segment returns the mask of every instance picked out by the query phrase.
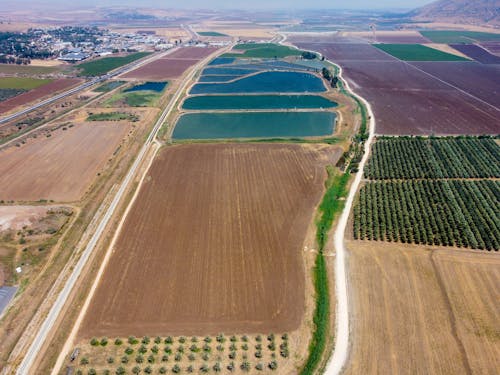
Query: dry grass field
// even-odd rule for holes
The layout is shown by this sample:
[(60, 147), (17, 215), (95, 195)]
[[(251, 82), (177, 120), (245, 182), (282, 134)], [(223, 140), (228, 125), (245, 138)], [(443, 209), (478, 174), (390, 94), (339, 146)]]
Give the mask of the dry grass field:
[(330, 146), (263, 144), (199, 144), (174, 146), (164, 149), (156, 158), (129, 214), (79, 332), (80, 339), (96, 336), (112, 337), (134, 335), (202, 335), (220, 333), (283, 332), (297, 329), (304, 313), (304, 270), (301, 253), (307, 230), (324, 188), (325, 166), (339, 156)]
[(97, 173), (105, 164), (130, 129), (129, 123), (119, 122), (102, 122), (100, 123), (81, 123), (64, 130), (60, 129), (48, 136), (39, 136), (35, 139), (31, 138), (25, 144), (18, 147), (12, 146), (0, 151), (0, 200), (29, 201), (36, 201), (42, 199), (48, 199), (58, 201), (74, 201), (80, 199), (95, 178)]
[(347, 374), (497, 374), (500, 367), (500, 324), (498, 309), (500, 293), (497, 287), (500, 281), (500, 255), (496, 253), (479, 252), (431, 247), (422, 247), (389, 243), (379, 243), (356, 241), (348, 241), (353, 320), (353, 343), (350, 360), (347, 365)]

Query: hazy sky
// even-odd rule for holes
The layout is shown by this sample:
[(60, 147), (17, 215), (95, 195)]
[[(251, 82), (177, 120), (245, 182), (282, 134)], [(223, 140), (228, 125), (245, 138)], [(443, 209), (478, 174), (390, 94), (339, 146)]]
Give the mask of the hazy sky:
[(414, 8), (432, 2), (432, 0), (327, 0), (250, 0), (184, 0), (180, 1), (164, 0), (73, 0), (69, 1), (65, 0), (0, 0), (0, 4), (15, 4), (17, 8), (30, 3), (65, 6), (66, 5), (74, 6), (78, 4), (84, 6), (93, 6), (124, 5), (142, 7), (151, 6), (155, 6), (163, 8), (199, 8), (203, 9), (218, 8), (251, 8), (255, 9), (262, 8), (279, 8), (288, 9), (311, 8), (364, 9), (387, 8)]

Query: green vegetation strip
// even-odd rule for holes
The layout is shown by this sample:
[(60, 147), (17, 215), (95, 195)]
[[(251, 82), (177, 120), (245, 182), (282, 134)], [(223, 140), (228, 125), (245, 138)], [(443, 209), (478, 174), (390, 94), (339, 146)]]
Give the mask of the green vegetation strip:
[(405, 61), (471, 61), (463, 57), (436, 50), (436, 49), (416, 44), (375, 44), (374, 46), (399, 59)]
[(196, 33), (200, 35), (200, 36), (215, 37), (226, 37), (229, 35), (218, 32), (212, 31), (201, 31)]
[(107, 100), (105, 101), (104, 105), (107, 107), (113, 107), (117, 105), (121, 102), (126, 105), (130, 107), (154, 107), (157, 103), (162, 94), (157, 92), (149, 91), (136, 91), (134, 92), (129, 92), (125, 93), (123, 92), (117, 93)]
[(481, 32), (468, 31), (460, 30), (429, 30), (427, 31), (420, 31), (420, 34), (435, 43), (453, 44), (456, 43), (473, 43), (476, 41), (500, 41), (500, 34)]
[(109, 112), (107, 113), (89, 114), (87, 121), (128, 121), (135, 122), (139, 121), (139, 117), (136, 115), (131, 113), (119, 112)]
[(79, 75), (86, 76), (97, 76), (105, 74), (115, 69), (133, 62), (142, 58), (149, 55), (151, 53), (143, 52), (135, 53), (126, 56), (118, 57), (107, 57), (83, 63), (76, 67), (81, 70)]
[(320, 217), (316, 224), (317, 228), (316, 238), (319, 246), (319, 252), (316, 258), (314, 272), (314, 283), (316, 295), (316, 306), (313, 318), (314, 326), (313, 336), (309, 348), (309, 355), (306, 363), (300, 374), (302, 375), (315, 374), (326, 347), (329, 327), (330, 302), (329, 298), (328, 275), (324, 254), (324, 248), (328, 238), (328, 234), (337, 214), (343, 209), (343, 200), (340, 199), (347, 195), (347, 186), (350, 175), (349, 171), (343, 174), (336, 174), (332, 166), (327, 168), (328, 178), (326, 185), (327, 190), (319, 207)]
[(301, 55), (303, 51), (302, 51), (286, 46), (269, 43), (255, 44), (250, 43), (248, 44), (241, 44), (234, 47), (234, 49), (241, 50), (245, 50), (245, 53), (228, 53), (221, 56), (222, 57), (247, 58), (281, 58), (289, 56), (296, 56)]
[(41, 86), (50, 82), (50, 79), (40, 79), (20, 77), (4, 77), (0, 79), (0, 89), (11, 89), (30, 90)]
[(19, 89), (0, 89), (0, 102), (6, 100), (10, 98), (18, 95), (26, 91), (27, 90)]

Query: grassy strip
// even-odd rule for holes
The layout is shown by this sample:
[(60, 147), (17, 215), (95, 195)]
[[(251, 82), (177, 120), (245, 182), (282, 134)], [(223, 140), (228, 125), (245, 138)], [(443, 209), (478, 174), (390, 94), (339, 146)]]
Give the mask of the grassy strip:
[(139, 121), (139, 117), (136, 115), (131, 113), (119, 112), (109, 112), (107, 113), (100, 113), (94, 114), (92, 113), (88, 115), (87, 121), (121, 121), (125, 120), (133, 122), (135, 122)]
[(314, 283), (316, 295), (316, 306), (313, 317), (314, 327), (313, 336), (309, 348), (309, 355), (306, 363), (300, 374), (305, 375), (314, 374), (316, 369), (322, 358), (327, 342), (327, 337), (329, 329), (329, 322), (330, 306), (328, 280), (328, 275), (323, 251), (328, 238), (328, 234), (335, 218), (343, 207), (343, 201), (339, 199), (347, 195), (347, 185), (350, 175), (349, 171), (343, 174), (337, 174), (332, 166), (327, 166), (328, 178), (326, 184), (327, 189), (319, 208), (320, 214), (320, 218), (317, 222), (317, 232), (316, 236), (319, 247), (319, 252), (316, 258), (314, 272)]
[(327, 137), (325, 138), (310, 139), (300, 138), (273, 138), (241, 139), (203, 139), (173, 140), (172, 143), (175, 144), (187, 144), (210, 143), (215, 143), (213, 142), (222, 143), (279, 143), (302, 144), (327, 144), (332, 145), (338, 143), (341, 139), (334, 137)]

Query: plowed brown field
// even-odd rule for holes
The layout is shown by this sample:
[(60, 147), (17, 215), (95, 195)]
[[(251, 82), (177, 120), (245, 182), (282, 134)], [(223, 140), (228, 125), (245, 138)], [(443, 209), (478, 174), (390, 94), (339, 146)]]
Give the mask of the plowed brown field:
[(430, 247), (413, 246), (390, 243), (376, 243), (357, 241), (350, 241), (346, 244), (349, 251), (349, 264), (350, 282), (353, 295), (353, 345), (345, 374), (496, 374), (500, 365), (500, 327), (498, 311), (500, 292), (497, 286), (500, 282), (500, 254)]
[(62, 91), (78, 84), (83, 81), (80, 79), (59, 79), (19, 95), (7, 100), (0, 102), (0, 114), (2, 114), (12, 110), (19, 106), (27, 104)]
[(304, 310), (304, 274), (301, 253), (308, 226), (322, 194), (326, 163), (334, 163), (340, 153), (330, 147), (268, 144), (199, 144), (174, 146), (164, 149), (156, 158), (127, 217), (108, 264), (80, 329), (80, 338), (104, 335), (110, 337), (133, 335), (197, 335), (224, 332), (280, 332), (294, 329), (299, 326)]
[(120, 123), (105, 123), (82, 123), (66, 130), (58, 130), (50, 137), (40, 136), (36, 139), (30, 139), (26, 144), (19, 147), (10, 147), (0, 151), (0, 200), (35, 201), (41, 199), (49, 199), (57, 201), (74, 201), (80, 199), (97, 174), (117, 147), (130, 128), (128, 124)]

